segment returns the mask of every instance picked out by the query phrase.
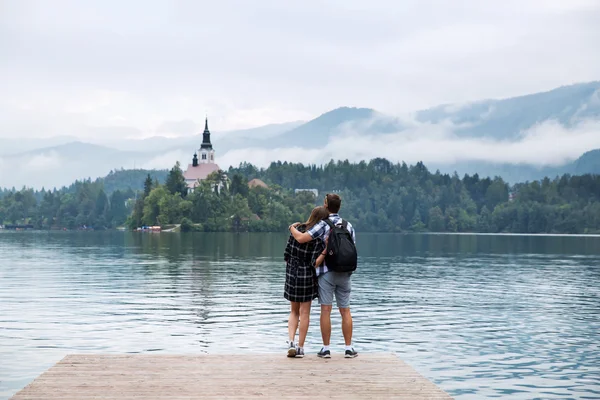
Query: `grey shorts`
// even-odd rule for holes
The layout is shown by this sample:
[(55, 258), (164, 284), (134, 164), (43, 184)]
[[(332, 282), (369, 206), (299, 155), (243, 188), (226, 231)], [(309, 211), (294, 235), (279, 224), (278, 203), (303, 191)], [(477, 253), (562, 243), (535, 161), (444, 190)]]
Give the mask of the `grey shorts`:
[(326, 305), (332, 305), (334, 293), (335, 293), (336, 303), (339, 308), (348, 308), (350, 304), (351, 282), (351, 273), (331, 272), (331, 271), (318, 276), (318, 292), (319, 304)]

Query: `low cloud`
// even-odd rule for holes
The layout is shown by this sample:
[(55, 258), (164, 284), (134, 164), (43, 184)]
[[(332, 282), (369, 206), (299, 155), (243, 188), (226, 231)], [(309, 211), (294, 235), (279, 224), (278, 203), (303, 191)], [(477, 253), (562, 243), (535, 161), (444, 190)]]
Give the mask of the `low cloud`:
[[(536, 167), (564, 165), (576, 159), (589, 150), (600, 148), (600, 120), (586, 120), (568, 128), (555, 121), (547, 121), (536, 125), (510, 140), (458, 136), (454, 131), (459, 127), (446, 120), (437, 124), (421, 123), (409, 118), (394, 119), (403, 130), (388, 134), (364, 135), (366, 127), (383, 121), (362, 121), (358, 124), (346, 125), (319, 148), (287, 147), (276, 148), (248, 147), (220, 151), (223, 147), (215, 146), (217, 164), (226, 171), (230, 166), (236, 167), (242, 162), (248, 162), (260, 167), (268, 167), (271, 162), (277, 161), (319, 165), (330, 161), (347, 159), (353, 162), (381, 157), (397, 162), (404, 161), (411, 164), (421, 161), (430, 166), (450, 166), (457, 163), (486, 162), (493, 164), (527, 165)], [(194, 149), (185, 145), (163, 152), (115, 153), (109, 157), (93, 154), (68, 153), (68, 148), (58, 147), (54, 150), (28, 153), (15, 156), (0, 157), (0, 187), (20, 187), (24, 185), (38, 188), (68, 185), (76, 179), (105, 176), (111, 169), (132, 167), (148, 169), (170, 169), (178, 160), (184, 171), (191, 162)]]
[(558, 166), (574, 160), (586, 151), (600, 147), (600, 121), (585, 121), (572, 128), (567, 128), (555, 121), (546, 121), (522, 133), (518, 140), (497, 140), (486, 138), (468, 138), (456, 136), (453, 131), (436, 125), (420, 125), (402, 132), (374, 137), (366, 137), (355, 134), (348, 136), (338, 136), (328, 143), (325, 149), (344, 146), (344, 152), (351, 158), (367, 153), (374, 157), (385, 157), (396, 161), (403, 160), (409, 163), (418, 162), (448, 164), (467, 161), (483, 161), (493, 163), (526, 164), (537, 166)]
[[(23, 155), (7, 157), (0, 157), (0, 187), (13, 187), (20, 188), (24, 186), (43, 187), (51, 187), (56, 184), (70, 178), (68, 168), (64, 168), (66, 164), (64, 159), (62, 159), (58, 153), (52, 151), (48, 151), (35, 156), (27, 155)], [(75, 171), (70, 172), (75, 174)]]
[(169, 169), (173, 167), (177, 161), (179, 161), (184, 172), (188, 164), (192, 162), (192, 153), (189, 151), (178, 150), (174, 150), (165, 153), (153, 156), (148, 159), (143, 161), (139, 164), (139, 168), (146, 169)]
[(243, 160), (266, 168), (271, 161), (284, 161), (322, 164), (332, 159), (348, 159), (355, 162), (381, 157), (394, 161), (404, 161), (411, 164), (421, 161), (427, 164), (453, 164), (459, 162), (487, 162), (497, 164), (525, 164), (539, 167), (563, 165), (576, 159), (589, 150), (600, 148), (600, 121), (588, 120), (568, 128), (555, 121), (547, 121), (539, 124), (524, 132), (515, 140), (498, 140), (487, 138), (458, 137), (454, 132), (454, 126), (446, 121), (439, 124), (423, 124), (407, 120), (403, 122), (407, 129), (391, 134), (369, 135), (361, 134), (359, 129), (347, 129), (342, 133), (333, 137), (320, 149), (284, 148), (269, 150), (257, 148), (240, 149), (229, 152), (222, 157), (224, 163), (236, 166)]
[(35, 172), (37, 173), (45, 171), (53, 170), (61, 166), (62, 162), (60, 155), (54, 151), (49, 151), (38, 156), (34, 158), (24, 158), (20, 164), (19, 168), (25, 170), (22, 172)]

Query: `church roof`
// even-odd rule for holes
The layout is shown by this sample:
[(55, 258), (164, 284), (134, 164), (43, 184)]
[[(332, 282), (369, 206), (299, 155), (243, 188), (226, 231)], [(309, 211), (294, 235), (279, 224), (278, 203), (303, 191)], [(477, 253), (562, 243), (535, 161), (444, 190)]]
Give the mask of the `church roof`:
[(259, 186), (261, 187), (268, 188), (268, 185), (261, 180), (256, 178), (254, 179), (253, 179), (248, 182), (248, 186), (251, 188)]
[(214, 172), (218, 171), (220, 169), (218, 165), (213, 163), (202, 163), (195, 167), (191, 164), (189, 164), (186, 170), (183, 174), (186, 180), (193, 180), (194, 182), (199, 179), (199, 180), (203, 180), (207, 178), (207, 176)]

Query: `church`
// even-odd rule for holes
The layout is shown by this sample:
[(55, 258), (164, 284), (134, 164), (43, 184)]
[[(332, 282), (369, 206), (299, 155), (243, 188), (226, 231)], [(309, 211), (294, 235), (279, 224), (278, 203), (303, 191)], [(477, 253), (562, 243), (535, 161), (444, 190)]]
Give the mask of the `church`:
[[(197, 152), (194, 153), (192, 161), (188, 166), (184, 174), (184, 176), (189, 192), (193, 191), (199, 184), (199, 181), (206, 179), (208, 175), (221, 169), (219, 167), (215, 162), (215, 152), (212, 146), (210, 138), (210, 132), (208, 128), (208, 121), (206, 117), (205, 124), (205, 128), (203, 132), (203, 139), (200, 147)], [(197, 159), (199, 155), (201, 159)]]

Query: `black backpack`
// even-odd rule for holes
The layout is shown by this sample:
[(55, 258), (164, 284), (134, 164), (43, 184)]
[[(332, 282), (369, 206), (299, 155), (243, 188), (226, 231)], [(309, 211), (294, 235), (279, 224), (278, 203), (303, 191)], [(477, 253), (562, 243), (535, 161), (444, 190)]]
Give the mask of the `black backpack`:
[(336, 272), (352, 272), (356, 270), (357, 266), (357, 251), (351, 233), (347, 230), (347, 221), (342, 221), (342, 224), (335, 225), (328, 219), (325, 220), (331, 229), (328, 240), (327, 251), (325, 258), (325, 263), (328, 269), (328, 270)]

